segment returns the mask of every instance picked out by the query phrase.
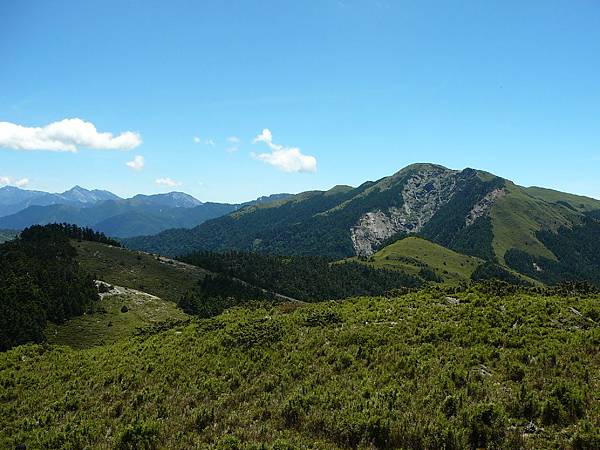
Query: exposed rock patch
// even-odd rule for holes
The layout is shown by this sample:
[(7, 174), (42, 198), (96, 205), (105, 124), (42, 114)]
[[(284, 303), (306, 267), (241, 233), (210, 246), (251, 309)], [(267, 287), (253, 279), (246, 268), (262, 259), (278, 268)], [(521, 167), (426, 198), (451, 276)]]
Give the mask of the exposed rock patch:
[(403, 203), (401, 207), (391, 207), (386, 210), (379, 210), (366, 213), (361, 217), (356, 225), (351, 228), (351, 237), (356, 255), (369, 256), (373, 254), (376, 247), (388, 238), (399, 232), (407, 233), (420, 231), (439, 209), (451, 200), (457, 189), (457, 176), (460, 172), (438, 167), (432, 167), (414, 174), (408, 179), (401, 193)]
[(497, 200), (505, 195), (506, 191), (502, 188), (497, 188), (485, 195), (480, 201), (476, 203), (468, 214), (465, 220), (465, 225), (468, 226), (472, 225), (477, 219), (485, 215)]

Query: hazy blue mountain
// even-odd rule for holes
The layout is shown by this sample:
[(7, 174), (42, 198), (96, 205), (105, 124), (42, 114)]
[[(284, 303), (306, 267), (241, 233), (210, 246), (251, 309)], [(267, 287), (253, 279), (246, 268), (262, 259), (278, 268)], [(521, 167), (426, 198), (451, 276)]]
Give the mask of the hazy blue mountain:
[(181, 192), (170, 192), (163, 194), (147, 195), (139, 194), (128, 200), (130, 204), (142, 204), (162, 206), (175, 207), (192, 208), (203, 204), (191, 195)]
[(41, 191), (29, 190), (22, 189), (10, 186), (7, 186), (0, 189), (0, 217), (14, 214), (31, 206), (66, 205), (80, 206), (89, 205), (108, 200), (118, 200), (121, 198), (109, 191), (99, 190), (89, 190), (76, 186), (62, 193), (49, 193)]
[(156, 200), (151, 196), (137, 196), (131, 199), (107, 200), (89, 205), (81, 202), (74, 204), (57, 204), (42, 206), (36, 204), (14, 214), (0, 218), (0, 228), (11, 229), (22, 229), (33, 224), (61, 223), (65, 222), (90, 227), (111, 236), (118, 237), (128, 237), (149, 234), (155, 234), (170, 228), (191, 228), (209, 219), (215, 218), (233, 211), (238, 207), (237, 205), (214, 203), (201, 203), (192, 197), (185, 194), (177, 193), (172, 198), (173, 204), (178, 205), (184, 204), (189, 205), (194, 201), (198, 203), (195, 207), (173, 206), (168, 206), (170, 196), (161, 194)]
[(83, 203), (86, 204), (92, 204), (108, 200), (119, 200), (120, 197), (106, 190), (88, 190), (79, 186), (76, 186), (71, 189), (60, 194), (60, 197), (69, 202)]
[(173, 192), (150, 195), (139, 194), (127, 199), (123, 199), (108, 191), (102, 190), (89, 190), (76, 185), (70, 190), (57, 194), (7, 187), (0, 189), (0, 228), (19, 230), (31, 225), (57, 222), (62, 223), (70, 223), (93, 228), (108, 235), (121, 238), (144, 235), (153, 235), (170, 228), (192, 228), (206, 221), (229, 213), (244, 206), (261, 205), (282, 201), (289, 198), (292, 194), (277, 194), (261, 197), (255, 200), (241, 204), (202, 202), (190, 195), (182, 192)]

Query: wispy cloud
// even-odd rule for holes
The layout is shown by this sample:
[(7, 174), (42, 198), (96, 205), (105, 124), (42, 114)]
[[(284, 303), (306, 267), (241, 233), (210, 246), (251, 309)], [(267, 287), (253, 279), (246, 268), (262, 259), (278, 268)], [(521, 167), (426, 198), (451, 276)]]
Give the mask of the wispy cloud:
[(133, 159), (134, 160), (129, 161), (125, 163), (126, 165), (127, 166), (136, 171), (140, 171), (144, 168), (145, 164), (145, 160), (143, 156), (141, 155), (135, 155)]
[(216, 142), (212, 139), (206, 139), (204, 143), (209, 146), (214, 147), (216, 146)]
[(28, 127), (8, 122), (0, 122), (0, 148), (6, 148), (18, 150), (41, 150), (63, 152), (77, 152), (79, 148), (101, 149), (108, 150), (130, 150), (142, 144), (141, 136), (137, 132), (125, 131), (115, 136), (109, 132), (99, 132), (93, 123), (77, 118), (73, 118), (51, 123), (42, 127)]
[(194, 136), (193, 138), (193, 142), (197, 144), (200, 144), (201, 142), (201, 138), (197, 136)]
[(154, 181), (158, 185), (164, 186), (172, 188), (173, 187), (181, 186), (182, 184), (183, 183), (170, 179), (172, 178), (167, 177), (163, 178), (159, 178)]
[(272, 132), (268, 129), (263, 129), (262, 133), (253, 140), (253, 144), (263, 142), (271, 149), (271, 153), (263, 153), (257, 154), (253, 152), (251, 156), (256, 159), (264, 162), (286, 172), (316, 172), (317, 168), (317, 159), (313, 156), (303, 154), (298, 147), (286, 147), (282, 145), (273, 143), (272, 138)]
[(9, 185), (17, 187), (23, 187), (29, 184), (29, 179), (27, 178), (14, 179), (14, 180), (10, 177), (4, 176), (0, 176), (0, 187)]
[(228, 138), (227, 136), (227, 140), (230, 144), (237, 145), (241, 143), (241, 139), (235, 136), (229, 136)]

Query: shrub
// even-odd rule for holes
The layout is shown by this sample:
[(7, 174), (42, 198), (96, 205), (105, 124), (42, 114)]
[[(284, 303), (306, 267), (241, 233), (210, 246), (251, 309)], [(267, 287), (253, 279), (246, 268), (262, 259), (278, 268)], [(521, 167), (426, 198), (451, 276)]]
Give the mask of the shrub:
[(214, 410), (201, 409), (193, 414), (193, 419), (194, 429), (199, 432), (203, 431), (206, 428), (213, 423), (214, 419)]
[(127, 450), (131, 449), (136, 450), (149, 450), (157, 448), (157, 438), (159, 434), (159, 429), (157, 424), (153, 422), (137, 421), (132, 424), (128, 425), (119, 437), (116, 446), (116, 450)]
[(333, 311), (314, 311), (309, 314), (306, 320), (306, 326), (324, 326), (332, 324), (337, 324), (342, 322), (341, 316), (337, 313)]
[(478, 405), (468, 418), (469, 433), (468, 437), (471, 448), (493, 447), (502, 443), (505, 434), (504, 423), (504, 414), (500, 407), (494, 404)]
[(284, 334), (282, 328), (279, 323), (269, 319), (259, 319), (241, 323), (228, 332), (228, 337), (224, 342), (230, 346), (236, 346), (249, 347), (257, 345), (264, 345), (271, 344), (280, 340)]
[(596, 450), (600, 448), (600, 429), (591, 424), (589, 421), (584, 420), (581, 423), (579, 428), (573, 436), (571, 444), (574, 450)]
[(563, 407), (559, 400), (556, 397), (552, 396), (543, 402), (541, 416), (543, 423), (547, 425), (558, 424), (563, 422), (566, 415)]

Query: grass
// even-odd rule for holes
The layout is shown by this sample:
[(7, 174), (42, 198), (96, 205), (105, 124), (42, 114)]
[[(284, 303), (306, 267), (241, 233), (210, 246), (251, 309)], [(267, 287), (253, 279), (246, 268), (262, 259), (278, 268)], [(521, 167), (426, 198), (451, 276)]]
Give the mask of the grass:
[(548, 229), (555, 230), (562, 226), (569, 226), (575, 219), (575, 213), (563, 207), (552, 205), (539, 198), (528, 195), (524, 189), (513, 185), (508, 185), (508, 194), (499, 199), (489, 213), (492, 219), (494, 238), (492, 243), (494, 251), (500, 262), (504, 262), (504, 255), (510, 248), (516, 248), (532, 255), (546, 258), (552, 260), (556, 260), (556, 256), (542, 244), (536, 237), (536, 232), (540, 230), (542, 226)]
[(461, 292), (433, 290), (392, 298), (364, 298), (283, 308), (232, 309), (217, 317), (84, 350), (44, 345), (23, 345), (0, 355), (0, 448), (14, 448), (22, 443), (29, 448), (198, 448), (235, 449), (442, 448), (571, 449), (597, 448), (600, 441), (600, 297), (566, 298), (519, 293), (500, 297), (475, 288)]
[[(170, 321), (182, 320), (190, 318), (172, 302), (167, 301), (139, 292), (127, 291), (118, 295), (104, 295), (97, 307), (97, 312), (77, 317), (59, 325), (49, 323), (45, 331), (47, 342), (51, 344), (62, 345), (67, 345), (74, 348), (86, 348), (115, 342), (120, 339), (132, 336), (137, 329)], [(122, 312), (123, 305), (127, 308), (127, 312)]]
[(424, 263), (446, 282), (457, 282), (461, 280), (469, 280), (475, 268), (483, 262), (481, 259), (461, 254), (427, 240), (414, 236), (410, 236), (385, 247), (372, 256), (367, 263), (377, 268), (396, 269), (402, 270), (413, 275), (418, 275)]
[(538, 187), (530, 187), (525, 189), (528, 194), (551, 203), (564, 202), (568, 204), (573, 208), (581, 212), (600, 210), (600, 200), (588, 197), (571, 194), (549, 189)]
[(194, 266), (186, 265), (163, 258), (159, 260), (154, 256), (146, 253), (133, 251), (94, 242), (82, 241), (72, 241), (77, 250), (77, 259), (82, 267), (97, 278), (109, 283), (134, 289), (149, 293), (168, 301), (177, 302), (182, 295), (204, 277), (207, 272), (202, 269)]

